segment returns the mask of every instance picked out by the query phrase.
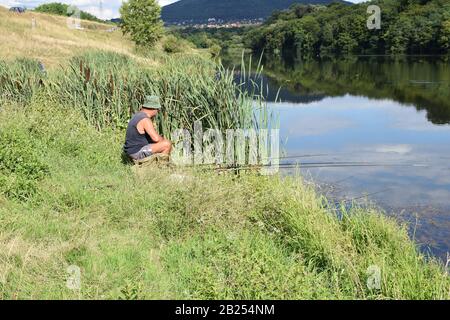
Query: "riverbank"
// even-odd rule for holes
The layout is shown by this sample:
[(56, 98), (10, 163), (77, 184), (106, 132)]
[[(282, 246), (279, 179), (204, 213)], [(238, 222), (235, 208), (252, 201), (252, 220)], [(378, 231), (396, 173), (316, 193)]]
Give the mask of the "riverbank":
[(126, 53), (106, 52), (101, 48), (57, 58), (67, 62), (62, 67), (43, 72), (35, 61), (30, 59), (0, 64), (2, 70), (0, 120), (0, 278), (0, 299), (9, 299), (353, 299), (449, 299), (450, 281), (441, 263), (421, 255), (408, 236), (406, 228), (374, 209), (355, 209), (338, 215), (327, 208), (325, 199), (304, 183), (300, 175), (288, 178), (259, 176), (255, 174), (237, 176), (177, 168), (171, 170), (155, 169), (136, 174), (131, 166), (122, 163), (121, 152), (124, 135), (123, 125), (144, 92), (155, 90), (162, 95), (166, 112), (158, 129), (166, 133), (202, 118), (205, 127), (236, 128), (250, 126), (248, 109), (253, 104), (241, 93), (237, 97), (232, 75), (223, 70), (218, 73), (216, 67), (198, 54), (169, 56), (157, 50), (158, 63), (137, 59)]
[[(288, 138), (284, 146), (288, 162), (345, 163), (385, 164), (381, 166), (303, 169), (303, 174), (318, 183), (332, 184), (336, 181), (344, 182), (337, 188), (339, 194), (327, 195), (340, 201), (357, 198), (363, 203), (370, 202), (375, 203), (390, 214), (410, 223), (410, 236), (421, 245), (421, 250), (439, 257), (445, 262), (450, 251), (450, 187), (447, 146), (450, 142), (450, 84), (449, 80), (450, 70), (445, 56), (405, 56), (401, 57), (379, 56), (367, 56), (303, 61), (288, 66), (280, 60), (263, 61), (264, 70), (255, 82), (264, 81), (269, 89), (266, 97), (269, 107), (278, 114), (281, 140)], [(240, 66), (241, 60), (227, 60), (228, 65)], [(296, 155), (316, 155), (305, 159)]]
[[(357, 299), (448, 299), (450, 282), (442, 267), (432, 260), (426, 261), (409, 239), (405, 228), (374, 210), (355, 209), (339, 218), (323, 206), (323, 199), (301, 181), (301, 177), (286, 178), (246, 175), (239, 177), (199, 172), (152, 170), (138, 178), (130, 167), (120, 163), (122, 133), (109, 130), (99, 132), (89, 125), (76, 110), (58, 108), (36, 99), (27, 106), (3, 106), (0, 115), (1, 144), (9, 147), (1, 152), (2, 163), (17, 154), (23, 155), (22, 162), (13, 164), (14, 175), (6, 175), (3, 166), (2, 177), (11, 186), (25, 168), (39, 168), (46, 173), (38, 178), (33, 192), (25, 200), (3, 193), (0, 197), (1, 236), (0, 295), (2, 299), (36, 298), (83, 298), (123, 298), (138, 299), (149, 298), (320, 299)], [(81, 271), (81, 289), (70, 290), (66, 285), (68, 266), (78, 266)], [(368, 285), (378, 269), (380, 273), (380, 289)]]

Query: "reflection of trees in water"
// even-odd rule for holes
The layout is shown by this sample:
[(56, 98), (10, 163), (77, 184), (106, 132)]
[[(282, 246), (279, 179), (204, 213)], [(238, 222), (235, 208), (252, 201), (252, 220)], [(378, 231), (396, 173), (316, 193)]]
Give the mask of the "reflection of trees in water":
[(413, 104), (417, 110), (426, 110), (428, 120), (435, 124), (450, 124), (450, 67), (446, 59), (434, 57), (408, 57), (400, 58), (378, 57), (357, 57), (348, 59), (334, 60), (310, 60), (291, 64), (273, 60), (265, 62), (265, 72), (270, 78), (270, 88), (276, 92), (280, 86), (285, 89), (282, 95), (283, 100), (295, 102), (303, 102), (301, 97), (319, 100), (325, 96), (362, 95), (377, 99), (391, 99), (403, 104)]
[(284, 101), (298, 103), (309, 103), (322, 100), (328, 96), (326, 94), (318, 92), (305, 92), (300, 86), (290, 87), (289, 88), (279, 82), (276, 78), (272, 78), (265, 75), (256, 76), (253, 73), (250, 77), (251, 81), (241, 81), (241, 73), (238, 71), (235, 72), (235, 82), (240, 83), (242, 89), (248, 92), (252, 92), (257, 85), (255, 92), (262, 95), (266, 101), (272, 102), (281, 100)]

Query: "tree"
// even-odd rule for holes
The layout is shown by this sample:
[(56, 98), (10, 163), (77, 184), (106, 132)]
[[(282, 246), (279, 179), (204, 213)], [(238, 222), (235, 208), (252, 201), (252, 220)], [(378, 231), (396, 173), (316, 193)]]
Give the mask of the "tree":
[[(43, 13), (47, 13), (52, 14), (64, 16), (70, 16), (73, 14), (73, 10), (69, 10), (70, 6), (69, 5), (55, 2), (51, 3), (43, 4), (35, 8), (34, 11)], [(102, 20), (91, 14), (81, 10), (79, 11), (80, 15), (80, 19), (93, 21), (102, 22)]]
[(372, 0), (372, 3), (382, 6), (382, 30), (369, 30), (366, 23), (368, 18), (367, 9), (367, 4), (344, 5), (336, 3), (326, 6), (308, 6), (296, 5), (285, 11), (277, 12), (267, 21), (262, 25), (249, 30), (244, 35), (245, 45), (256, 52), (265, 51), (267, 55), (283, 51), (283, 54), (302, 57), (335, 54), (339, 55), (354, 54), (377, 54), (381, 53), (402, 54), (412, 54), (417, 53), (424, 54), (445, 53), (450, 51), (450, 7), (449, 0)]
[(67, 10), (69, 6), (67, 4), (57, 3), (49, 3), (47, 4), (43, 4), (39, 6), (34, 9), (37, 13), (38, 12), (53, 14), (64, 16), (67, 16), (68, 14)]
[(440, 42), (441, 47), (445, 50), (450, 50), (450, 20), (447, 20), (442, 23), (442, 33), (439, 40)]
[(129, 0), (128, 2), (124, 2), (120, 10), (122, 20), (120, 25), (123, 33), (125, 34), (129, 34), (136, 45), (143, 47), (151, 47), (162, 37), (163, 31), (163, 23), (161, 19), (161, 9), (156, 0)]

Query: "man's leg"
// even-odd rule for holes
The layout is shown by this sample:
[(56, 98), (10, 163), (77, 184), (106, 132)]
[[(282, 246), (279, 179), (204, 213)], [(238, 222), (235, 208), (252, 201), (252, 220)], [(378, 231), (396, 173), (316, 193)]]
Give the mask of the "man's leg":
[(157, 143), (151, 145), (152, 152), (153, 154), (160, 153), (166, 154), (168, 155), (171, 153), (172, 149), (172, 144), (169, 140), (163, 139), (163, 140)]

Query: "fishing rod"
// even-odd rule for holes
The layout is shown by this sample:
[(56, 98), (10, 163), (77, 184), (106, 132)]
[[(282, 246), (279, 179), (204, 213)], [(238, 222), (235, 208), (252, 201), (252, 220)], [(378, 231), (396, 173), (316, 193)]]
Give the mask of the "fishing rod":
[(380, 163), (358, 162), (308, 162), (302, 163), (296, 162), (298, 163), (281, 163), (277, 165), (266, 164), (254, 165), (232, 165), (220, 167), (220, 166), (213, 167), (215, 164), (206, 164), (190, 165), (193, 167), (201, 167), (205, 169), (220, 171), (228, 171), (251, 170), (269, 168), (285, 169), (322, 168), (334, 168), (369, 167), (427, 167), (427, 165), (421, 164), (396, 164)]
[(331, 184), (334, 185), (338, 184), (351, 179), (355, 177), (356, 176), (352, 175), (350, 176), (349, 176), (345, 178), (335, 181), (332, 181)]
[[(341, 161), (343, 162), (335, 161), (331, 161), (329, 162), (300, 162), (282, 163), (278, 164), (281, 165), (290, 165), (294, 166), (297, 165), (301, 166), (308, 165), (367, 165), (374, 166), (372, 165), (381, 166), (428, 166), (424, 164), (396, 163), (389, 163), (373, 162), (361, 161), (363, 162), (353, 161)], [(271, 164), (266, 164), (269, 165)]]
[(331, 197), (332, 203), (328, 202), (327, 203), (334, 207), (328, 207), (327, 205), (327, 210), (330, 210), (338, 212), (342, 212), (342, 205), (346, 205), (350, 203), (352, 203), (356, 200), (357, 200), (370, 197), (374, 195), (380, 194), (388, 191), (392, 189), (393, 188), (388, 188), (378, 191), (359, 196), (348, 199), (332, 199)]
[(384, 193), (392, 189), (393, 188), (387, 188), (378, 191), (362, 195), (362, 196), (353, 197), (349, 199), (335, 199), (334, 203), (337, 204), (353, 202), (353, 201), (365, 198), (371, 197), (371, 196), (379, 194)]
[[(283, 160), (281, 159), (289, 159), (306, 158), (313, 157), (330, 156), (335, 156), (331, 154), (305, 154), (303, 155), (299, 155), (283, 156), (274, 159)], [(265, 159), (269, 159), (269, 160), (274, 158), (263, 158)]]
[[(344, 152), (340, 153), (320, 153), (314, 154), (316, 153), (309, 154), (291, 155), (287, 155), (276, 157), (268, 157), (262, 159), (264, 160), (274, 160), (295, 159), (300, 158), (321, 157), (347, 157), (351, 155), (359, 154), (361, 153), (355, 152)], [(380, 153), (374, 152), (368, 152), (364, 154), (373, 154), (377, 155)], [(449, 158), (441, 157), (439, 158), (446, 159), (450, 159), (450, 156)]]

